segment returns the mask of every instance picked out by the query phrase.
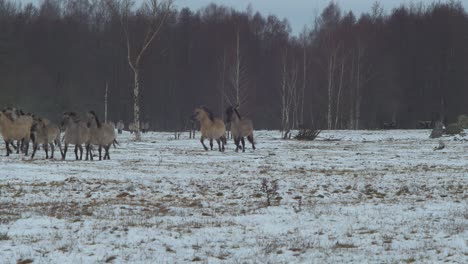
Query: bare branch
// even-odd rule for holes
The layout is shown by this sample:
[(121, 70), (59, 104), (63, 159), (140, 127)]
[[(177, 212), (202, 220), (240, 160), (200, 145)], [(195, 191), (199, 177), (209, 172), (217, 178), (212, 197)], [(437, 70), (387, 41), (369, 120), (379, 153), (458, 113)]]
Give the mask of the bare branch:
[(153, 30), (153, 26), (151, 22), (148, 26), (148, 28), (147, 35), (143, 44), (143, 46), (135, 61), (135, 66), (136, 64), (137, 68), (140, 63), (142, 56), (156, 36), (157, 36), (165, 22), (170, 13), (171, 8), (173, 3), (173, 0), (166, 0), (160, 4), (158, 6), (157, 0), (151, 0), (151, 7), (153, 19), (156, 20), (158, 10), (162, 10), (162, 16), (161, 20), (152, 33), (150, 38), (148, 40), (147, 37), (151, 34), (149, 33)]

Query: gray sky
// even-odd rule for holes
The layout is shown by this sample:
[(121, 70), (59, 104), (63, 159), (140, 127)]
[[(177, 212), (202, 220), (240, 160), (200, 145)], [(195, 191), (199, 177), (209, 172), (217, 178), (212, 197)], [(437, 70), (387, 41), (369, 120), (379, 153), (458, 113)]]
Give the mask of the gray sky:
[[(245, 10), (250, 3), (252, 5), (254, 12), (258, 11), (265, 16), (273, 14), (279, 17), (280, 19), (287, 18), (291, 25), (294, 34), (296, 34), (302, 30), (305, 25), (312, 25), (313, 19), (315, 14), (319, 15), (323, 9), (332, 0), (175, 0), (175, 5), (179, 8), (188, 7), (194, 11), (206, 6), (211, 3), (214, 3), (227, 6), (232, 7), (238, 10)], [(435, 2), (448, 2), (451, 0), (335, 0), (339, 5), (343, 11), (347, 11), (351, 10), (358, 16), (363, 12), (369, 12), (374, 2), (379, 2), (387, 13), (393, 9), (403, 4), (417, 3), (421, 2), (428, 4)], [(39, 3), (44, 0), (15, 0), (18, 2), (30, 2)], [(465, 9), (468, 9), (468, 0), (461, 0)], [(145, 0), (136, 0), (137, 3)]]
[[(327, 6), (330, 0), (176, 0), (175, 5), (180, 8), (188, 7), (194, 11), (211, 3), (221, 4), (227, 6), (233, 7), (238, 10), (245, 10), (250, 3), (254, 11), (258, 11), (263, 15), (273, 14), (281, 18), (287, 18), (291, 25), (294, 34), (301, 31), (306, 24), (311, 25), (315, 14), (320, 14), (323, 8)], [(352, 10), (357, 16), (363, 12), (369, 12), (373, 4), (377, 0), (335, 0), (339, 5), (343, 11)], [(386, 13), (402, 4), (418, 3), (421, 2), (429, 4), (435, 1), (429, 0), (422, 0), (418, 1), (406, 0), (379, 0)], [(468, 0), (461, 0), (466, 10), (468, 7)], [(438, 2), (447, 2), (450, 0), (435, 0)]]

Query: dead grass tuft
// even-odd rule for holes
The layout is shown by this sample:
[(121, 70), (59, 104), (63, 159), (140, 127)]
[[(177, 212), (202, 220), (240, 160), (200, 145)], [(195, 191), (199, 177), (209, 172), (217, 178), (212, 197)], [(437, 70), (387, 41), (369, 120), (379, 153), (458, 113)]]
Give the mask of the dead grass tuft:
[(331, 248), (336, 249), (350, 249), (357, 248), (357, 246), (353, 244), (343, 243), (338, 242)]
[(31, 259), (19, 259), (17, 262), (17, 264), (28, 264), (33, 263), (33, 260)]

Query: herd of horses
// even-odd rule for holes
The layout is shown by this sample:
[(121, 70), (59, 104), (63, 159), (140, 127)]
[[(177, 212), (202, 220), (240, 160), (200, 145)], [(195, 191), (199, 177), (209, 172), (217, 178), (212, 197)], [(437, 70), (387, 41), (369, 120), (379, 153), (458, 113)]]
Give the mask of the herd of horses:
[[(19, 109), (8, 107), (0, 111), (0, 133), (5, 143), (7, 156), (14, 152), (10, 146), (18, 153), (23, 153), (28, 156), (29, 145), (31, 141), (33, 149), (30, 159), (33, 159), (40, 145), (44, 149), (47, 159), (53, 159), (56, 146), (60, 149), (61, 159), (65, 160), (69, 145), (74, 145), (75, 160), (83, 160), (83, 144), (86, 151), (85, 160), (93, 160), (93, 146), (98, 147), (99, 159), (110, 159), (109, 151), (111, 146), (117, 144), (115, 129), (115, 125), (101, 122), (94, 111), (89, 111), (82, 117), (75, 112), (64, 112), (59, 126), (47, 119), (30, 114), (26, 114)], [(217, 142), (219, 151), (224, 151), (227, 143), (225, 122), (221, 119), (216, 117), (207, 107), (202, 106), (195, 109), (191, 117), (195, 121), (199, 121), (201, 136), (200, 141), (204, 149), (209, 150), (204, 141), (209, 139), (211, 150), (213, 150), (213, 141)], [(255, 146), (252, 121), (242, 117), (237, 109), (231, 106), (226, 109), (226, 123), (230, 123), (231, 133), (238, 153), (240, 149), (245, 153), (245, 137), (252, 145), (253, 150)], [(61, 138), (61, 131), (65, 132)], [(49, 146), (51, 153), (49, 158)], [(103, 148), (105, 152), (102, 157)]]
[[(215, 117), (213, 113), (206, 107), (202, 106), (203, 107), (196, 108), (192, 116), (192, 120), (197, 120), (200, 124), (200, 128), (201, 136), (200, 141), (206, 151), (208, 148), (203, 141), (209, 138), (211, 150), (213, 150), (213, 139), (217, 142), (219, 151), (225, 151), (226, 137), (226, 127), (223, 120)], [(235, 144), (237, 153), (241, 148), (244, 153), (245, 151), (245, 136), (252, 145), (252, 148), (255, 149), (253, 129), (253, 124), (251, 120), (242, 117), (237, 109), (231, 106), (226, 109), (226, 123), (230, 123), (231, 133)]]
[[(31, 157), (33, 159), (40, 144), (46, 153), (46, 159), (49, 159), (48, 151), (50, 146), (51, 154), (50, 159), (54, 158), (55, 145), (59, 148), (62, 158), (65, 159), (70, 144), (75, 145), (75, 159), (83, 160), (83, 144), (85, 145), (86, 153), (86, 160), (93, 159), (92, 146), (98, 146), (99, 159), (110, 159), (109, 151), (110, 146), (117, 143), (114, 126), (109, 124), (100, 122), (94, 111), (87, 112), (85, 118), (80, 118), (76, 112), (64, 112), (60, 126), (65, 133), (61, 139), (61, 130), (58, 125), (54, 124), (50, 120), (36, 116), (32, 114), (25, 114), (20, 110), (13, 108), (5, 108), (0, 113), (0, 131), (6, 146), (7, 157), (13, 152), (10, 145), (15, 149), (18, 154), (21, 152), (28, 156), (29, 144), (32, 140), (33, 151)], [(106, 150), (103, 158), (102, 156), (102, 149)], [(65, 147), (62, 150), (62, 141)]]

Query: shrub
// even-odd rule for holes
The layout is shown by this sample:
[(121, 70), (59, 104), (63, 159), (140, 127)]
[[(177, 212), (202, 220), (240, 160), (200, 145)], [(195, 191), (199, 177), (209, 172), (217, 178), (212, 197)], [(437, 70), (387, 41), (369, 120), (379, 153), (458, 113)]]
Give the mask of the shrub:
[(313, 129), (307, 128), (309, 129), (301, 129), (295, 137), (295, 139), (300, 140), (307, 140), (312, 141), (316, 139), (319, 134), (320, 134), (321, 130)]
[(444, 129), (440, 128), (434, 128), (431, 132), (430, 138), (440, 138), (444, 133)]
[(267, 206), (271, 206), (271, 201), (276, 198), (277, 198), (279, 194), (278, 191), (279, 187), (278, 186), (277, 180), (268, 181), (266, 178), (263, 178), (261, 184), (260, 191), (264, 193), (266, 197), (267, 201), (266, 200)]
[(462, 128), (464, 129), (468, 129), (468, 116), (463, 114), (463, 115), (458, 116), (457, 121), (458, 125)]
[(463, 129), (458, 123), (452, 123), (448, 125), (445, 131), (446, 134), (451, 135), (455, 135), (460, 133), (464, 130)]

